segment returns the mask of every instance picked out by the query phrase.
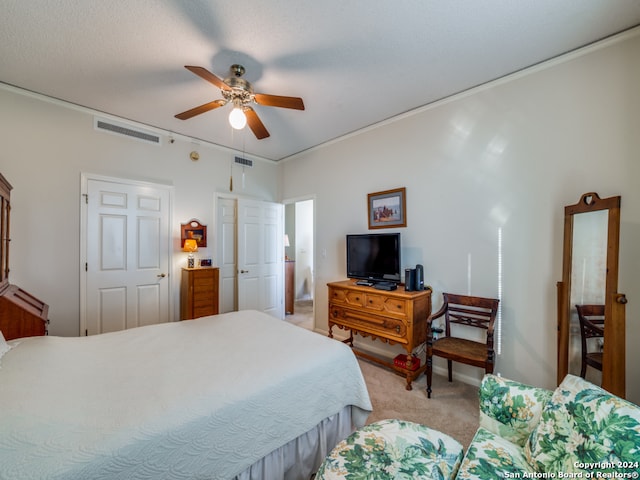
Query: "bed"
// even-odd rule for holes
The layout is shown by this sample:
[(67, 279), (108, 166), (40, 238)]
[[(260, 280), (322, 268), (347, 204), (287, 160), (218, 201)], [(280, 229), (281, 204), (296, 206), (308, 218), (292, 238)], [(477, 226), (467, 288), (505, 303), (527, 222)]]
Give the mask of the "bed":
[(362, 374), (351, 350), (344, 344), (255, 311), (242, 311), (180, 322), (160, 324), (94, 336), (74, 338), (47, 336), (11, 340), (0, 346), (0, 479), (93, 479), (249, 479), (308, 478), (335, 444), (365, 422), (372, 407)]

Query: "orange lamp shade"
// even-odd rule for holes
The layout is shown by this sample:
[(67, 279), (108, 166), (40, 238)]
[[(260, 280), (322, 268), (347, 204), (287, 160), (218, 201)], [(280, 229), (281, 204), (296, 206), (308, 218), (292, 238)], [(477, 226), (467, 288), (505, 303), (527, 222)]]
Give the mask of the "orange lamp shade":
[(198, 251), (197, 250), (198, 248), (196, 239), (185, 239), (184, 242), (183, 251), (190, 252)]

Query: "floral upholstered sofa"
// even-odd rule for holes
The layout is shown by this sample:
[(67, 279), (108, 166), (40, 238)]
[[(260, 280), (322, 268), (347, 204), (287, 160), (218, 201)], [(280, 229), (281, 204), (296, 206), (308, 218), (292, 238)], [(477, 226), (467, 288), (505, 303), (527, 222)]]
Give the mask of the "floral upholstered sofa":
[(568, 375), (554, 391), (529, 386), (492, 375), (485, 375), (480, 388), (480, 425), (468, 449), (457, 474), (457, 479), (540, 478), (637, 478), (640, 471), (640, 407), (613, 395), (579, 377)]
[(489, 374), (484, 377), (480, 389), (480, 425), (464, 456), (462, 446), (454, 439), (427, 426), (399, 420), (384, 420), (363, 427), (338, 444), (321, 465), (315, 480), (344, 480), (473, 479), (489, 480), (514, 478), (638, 478), (640, 471), (640, 407), (617, 397), (579, 377), (568, 375), (555, 391), (530, 386)]
[(337, 445), (325, 459), (317, 473), (315, 480), (389, 480), (412, 479), (453, 479), (463, 457), (463, 448), (460, 443), (443, 433), (420, 424), (394, 419), (387, 419), (367, 425), (356, 431)]

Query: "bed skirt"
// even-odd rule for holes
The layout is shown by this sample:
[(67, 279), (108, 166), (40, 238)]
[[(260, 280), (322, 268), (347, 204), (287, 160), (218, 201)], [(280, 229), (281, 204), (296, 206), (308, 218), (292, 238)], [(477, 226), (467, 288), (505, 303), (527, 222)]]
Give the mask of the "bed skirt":
[[(265, 479), (276, 480), (298, 480), (309, 479), (317, 470), (327, 454), (343, 439), (352, 433), (357, 426), (352, 423), (352, 408), (359, 407), (347, 406), (340, 412), (325, 419), (314, 428), (291, 441), (256, 462), (242, 473), (236, 476), (233, 480), (261, 480)], [(353, 415), (357, 418), (361, 415)]]

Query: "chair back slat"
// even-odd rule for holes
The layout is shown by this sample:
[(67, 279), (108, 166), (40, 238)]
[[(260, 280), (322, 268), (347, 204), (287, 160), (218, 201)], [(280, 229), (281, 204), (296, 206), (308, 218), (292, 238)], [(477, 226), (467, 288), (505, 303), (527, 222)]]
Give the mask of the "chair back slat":
[(458, 306), (449, 304), (449, 308), (447, 313), (449, 322), (480, 328), (487, 329), (492, 318), (492, 314), (491, 311), (470, 310), (463, 308), (459, 308)]
[(581, 332), (584, 338), (596, 338), (604, 336), (604, 313), (605, 305), (576, 305), (576, 310), (577, 310), (581, 327)]
[(443, 293), (444, 301), (447, 306), (445, 317), (445, 322), (469, 326), (484, 329), (488, 329), (495, 320), (499, 301), (495, 299), (459, 295)]

